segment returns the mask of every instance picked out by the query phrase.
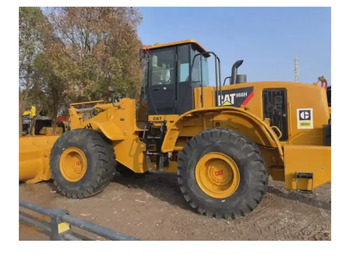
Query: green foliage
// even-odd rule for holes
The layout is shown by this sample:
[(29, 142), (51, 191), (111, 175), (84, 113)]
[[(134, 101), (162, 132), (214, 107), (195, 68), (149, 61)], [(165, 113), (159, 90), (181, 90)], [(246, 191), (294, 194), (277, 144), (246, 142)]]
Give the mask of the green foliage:
[(31, 85), (31, 77), (34, 71), (33, 64), (36, 55), (41, 52), (42, 48), (42, 44), (41, 25), (44, 18), (40, 8), (33, 7), (29, 8), (25, 8), (21, 7), (19, 10), (19, 64), (20, 90), (29, 89)]
[(141, 23), (142, 17), (138, 10), (133, 8), (99, 8), (95, 7), (53, 8), (44, 8), (44, 14), (40, 8), (30, 8), (24, 7), (19, 9), (19, 40), (20, 50), (19, 54), (20, 66), (20, 97), (27, 106), (33, 104), (40, 108), (47, 108), (52, 118), (56, 117), (58, 112), (72, 102), (100, 99), (106, 99), (108, 95), (107, 88), (111, 87), (115, 89), (120, 97), (138, 97), (141, 85), (141, 68), (138, 56), (141, 43), (137, 35), (137, 26)]
[(120, 96), (124, 96), (135, 97), (140, 88), (141, 74), (140, 66), (138, 58), (138, 54), (141, 44), (137, 36), (137, 26), (141, 20), (141, 16), (136, 9), (130, 8), (82, 8), (53, 8), (48, 10), (48, 18), (53, 27), (54, 32), (64, 45), (64, 52), (62, 54), (59, 72), (64, 79), (66, 79), (69, 87), (68, 95), (72, 101), (93, 100), (102, 98), (106, 98), (106, 89), (111, 86), (116, 89)]

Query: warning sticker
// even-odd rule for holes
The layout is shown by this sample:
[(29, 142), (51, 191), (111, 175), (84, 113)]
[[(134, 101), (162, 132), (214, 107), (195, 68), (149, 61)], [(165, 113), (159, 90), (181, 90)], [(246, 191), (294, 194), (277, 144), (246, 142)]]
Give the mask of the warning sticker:
[(297, 128), (300, 129), (313, 129), (313, 109), (311, 108), (306, 108), (304, 109), (297, 109)]

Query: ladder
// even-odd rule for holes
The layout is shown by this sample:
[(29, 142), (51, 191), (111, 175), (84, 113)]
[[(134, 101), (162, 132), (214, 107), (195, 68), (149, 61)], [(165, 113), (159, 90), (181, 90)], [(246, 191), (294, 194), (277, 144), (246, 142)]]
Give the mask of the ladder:
[[(155, 173), (163, 171), (164, 166), (168, 165), (168, 155), (161, 152), (161, 149), (166, 132), (166, 121), (163, 121), (160, 127), (156, 127), (152, 122), (149, 122), (144, 130), (142, 140), (146, 145), (146, 150), (145, 154), (148, 170), (150, 172)], [(151, 157), (156, 156), (156, 169), (153, 168)]]

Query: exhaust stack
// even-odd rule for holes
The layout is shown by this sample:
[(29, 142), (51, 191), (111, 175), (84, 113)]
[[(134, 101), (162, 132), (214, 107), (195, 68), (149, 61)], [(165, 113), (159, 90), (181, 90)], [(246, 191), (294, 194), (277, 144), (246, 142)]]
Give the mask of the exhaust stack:
[(247, 79), (246, 75), (239, 75), (237, 74), (238, 70), (238, 68), (242, 65), (243, 61), (244, 60), (239, 60), (235, 62), (232, 67), (231, 76), (230, 84), (234, 84), (243, 83), (247, 81)]

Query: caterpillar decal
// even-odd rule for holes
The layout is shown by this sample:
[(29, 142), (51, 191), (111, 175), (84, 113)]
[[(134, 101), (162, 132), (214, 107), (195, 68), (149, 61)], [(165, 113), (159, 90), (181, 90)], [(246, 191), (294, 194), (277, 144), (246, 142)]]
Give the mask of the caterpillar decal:
[(246, 87), (248, 88), (243, 88), (228, 90), (222, 90), (222, 94), (221, 96), (219, 91), (216, 92), (216, 106), (232, 106), (236, 107), (245, 106), (253, 96), (254, 94), (254, 88), (252, 87)]
[(300, 129), (313, 129), (313, 109), (311, 108), (300, 108), (302, 109), (297, 109), (297, 128)]

